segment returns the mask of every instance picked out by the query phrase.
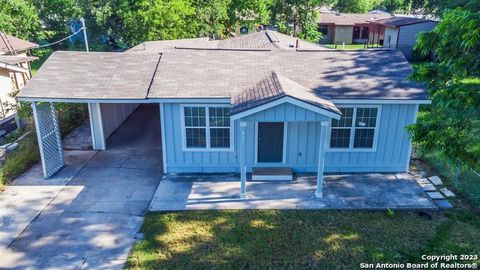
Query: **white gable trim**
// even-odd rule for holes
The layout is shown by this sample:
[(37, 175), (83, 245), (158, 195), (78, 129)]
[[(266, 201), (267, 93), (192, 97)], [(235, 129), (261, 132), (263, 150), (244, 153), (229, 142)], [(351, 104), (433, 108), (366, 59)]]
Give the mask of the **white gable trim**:
[(310, 104), (288, 96), (286, 96), (272, 101), (236, 114), (231, 115), (231, 121), (236, 120), (268, 109), (284, 103), (288, 103), (311, 111), (317, 113), (327, 116), (334, 119), (340, 119), (340, 115), (318, 107)]

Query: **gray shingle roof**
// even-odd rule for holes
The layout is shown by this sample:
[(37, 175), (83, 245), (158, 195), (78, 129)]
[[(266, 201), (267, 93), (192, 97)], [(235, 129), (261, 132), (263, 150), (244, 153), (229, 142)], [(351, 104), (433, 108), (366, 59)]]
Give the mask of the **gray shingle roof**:
[(393, 50), (378, 51), (374, 50), (340, 51), (330, 50), (311, 52), (281, 51), (229, 51), (207, 50), (181, 50), (168, 52), (162, 55), (161, 63), (151, 87), (148, 98), (229, 98), (251, 87), (274, 71), (305, 87), (313, 90), (324, 97), (332, 99), (415, 99), (422, 100), (426, 98), (426, 93), (422, 86), (407, 80), (412, 69), (401, 53)]
[[(5, 34), (10, 42), (15, 51), (23, 51), (31, 48), (38, 47), (38, 45), (32, 42), (20, 39), (16, 37), (6, 34)], [(7, 46), (3, 40), (4, 39), (0, 38), (0, 52), (8, 52)]]
[(218, 47), (218, 42), (210, 41), (210, 39), (206, 37), (202, 38), (182, 39), (174, 40), (170, 40), (148, 41), (144, 42), (136, 46), (129, 49), (126, 53), (160, 53), (175, 49), (175, 47), (195, 47), (193, 48), (199, 47), (203, 48)]
[(392, 16), (388, 14), (374, 14), (366, 13), (362, 14), (348, 13), (320, 13), (319, 17), (318, 22), (322, 24), (333, 24), (343, 26), (352, 26), (356, 24), (367, 24), (370, 22), (368, 21), (384, 18)]
[(73, 52), (57, 51), (52, 54), (26, 86), (20, 92), (18, 97), (43, 98), (78, 99), (145, 99), (148, 93), (151, 81), (159, 61), (160, 55), (156, 54), (135, 54), (92, 52)]
[(288, 96), (340, 115), (342, 114), (337, 107), (328, 99), (311, 90), (300, 85), (274, 72), (273, 72), (255, 84), (250, 88), (243, 91), (232, 98), (232, 106), (230, 110), (231, 115), (239, 113), (273, 101)]
[(211, 98), (230, 98), (250, 88), (274, 71), (323, 97), (331, 99), (382, 99), (425, 100), (427, 95), (422, 86), (409, 81), (408, 77), (412, 70), (408, 63), (400, 52), (391, 50), (378, 51), (374, 50), (342, 51), (331, 50), (302, 52), (285, 50), (265, 51), (193, 50), (174, 50), (163, 53), (159, 62), (160, 55), (154, 54), (55, 52), (45, 63), (36, 75), (19, 93), (19, 98), (87, 99), (89, 100), (102, 99)]
[(421, 18), (409, 17), (393, 16), (391, 17), (382, 19), (378, 19), (373, 21), (374, 23), (386, 26), (395, 27), (403, 26), (408, 25), (420, 23), (431, 22), (436, 22), (434, 21)]
[[(151, 41), (140, 44), (128, 50), (127, 53), (162, 53), (177, 49), (196, 49), (229, 50), (306, 50), (311, 50), (328, 49), (320, 44), (313, 43), (296, 38), (291, 37), (287, 35), (272, 31), (260, 31), (254, 33), (243, 35), (222, 40), (210, 40), (207, 38), (183, 39), (177, 40)], [(298, 48), (293, 47), (297, 44), (298, 39)]]

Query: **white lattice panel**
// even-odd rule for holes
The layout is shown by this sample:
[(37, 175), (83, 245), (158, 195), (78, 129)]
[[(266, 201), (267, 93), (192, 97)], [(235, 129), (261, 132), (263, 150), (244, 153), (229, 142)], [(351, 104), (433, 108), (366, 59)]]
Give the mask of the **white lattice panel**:
[(45, 102), (39, 103), (33, 102), (32, 105), (34, 115), (37, 134), (42, 162), (43, 170), (45, 178), (51, 177), (54, 174), (64, 166), (64, 159), (63, 150), (59, 126), (56, 111), (52, 103)]

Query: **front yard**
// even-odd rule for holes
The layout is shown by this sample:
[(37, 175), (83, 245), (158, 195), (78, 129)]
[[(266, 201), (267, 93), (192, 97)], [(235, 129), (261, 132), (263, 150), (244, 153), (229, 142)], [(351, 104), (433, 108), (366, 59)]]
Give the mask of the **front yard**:
[(145, 239), (134, 246), (127, 263), (126, 269), (271, 269), (290, 269), (305, 268), (328, 269), (358, 269), (361, 263), (387, 262), (392, 263), (422, 262), (421, 254), (480, 254), (480, 216), (466, 209), (457, 210), (429, 213), (401, 212), (307, 211), (278, 211), (274, 210), (232, 211), (197, 211), (162, 213), (152, 213), (147, 215), (142, 230), (145, 234)]

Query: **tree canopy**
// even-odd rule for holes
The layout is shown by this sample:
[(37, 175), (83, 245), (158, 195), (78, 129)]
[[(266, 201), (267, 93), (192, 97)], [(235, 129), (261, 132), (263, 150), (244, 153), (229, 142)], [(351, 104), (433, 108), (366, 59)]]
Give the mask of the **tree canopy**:
[(434, 60), (417, 66), (412, 78), (425, 84), (428, 89), (432, 104), (420, 114), (418, 124), (412, 127), (415, 141), (419, 143), (428, 150), (439, 150), (446, 156), (472, 168), (480, 169), (480, 117), (480, 14), (479, 9), (474, 7), (470, 8), (466, 5), (464, 9), (460, 8), (445, 11), (442, 20), (432, 32), (422, 33), (417, 40), (417, 48), (424, 55), (430, 55), (434, 56)]

